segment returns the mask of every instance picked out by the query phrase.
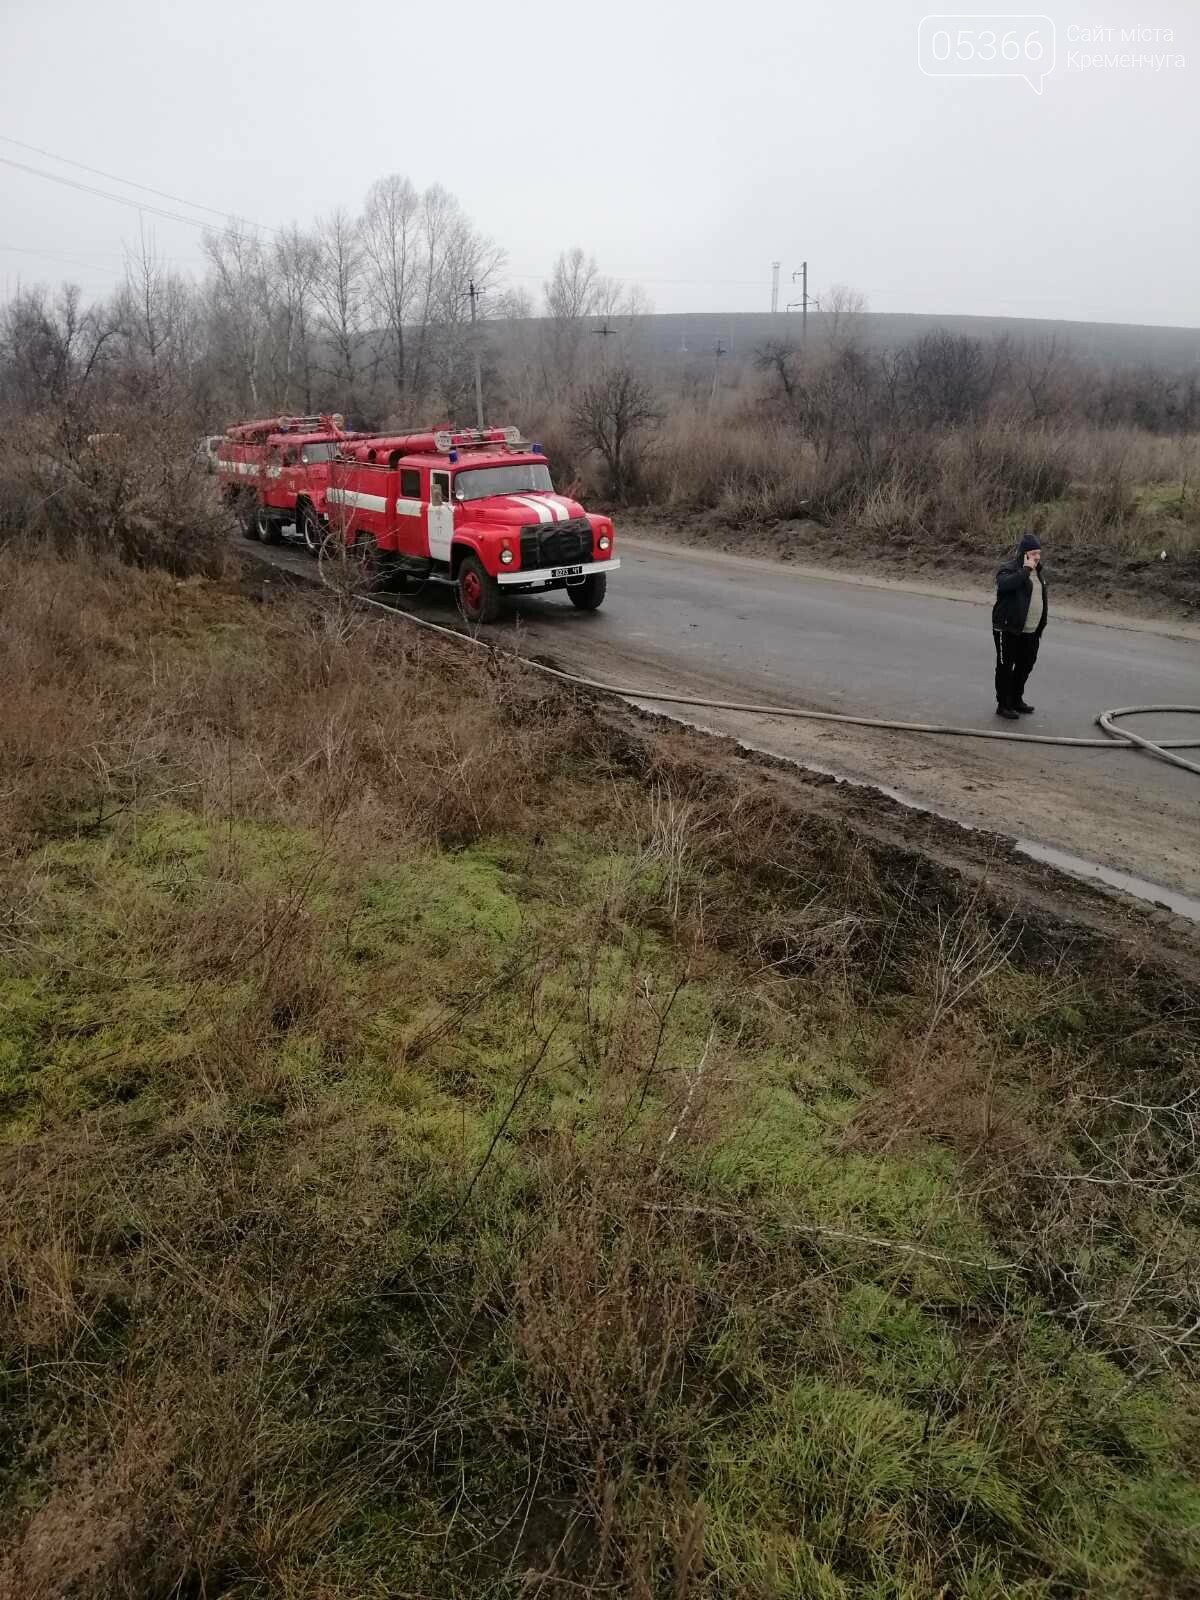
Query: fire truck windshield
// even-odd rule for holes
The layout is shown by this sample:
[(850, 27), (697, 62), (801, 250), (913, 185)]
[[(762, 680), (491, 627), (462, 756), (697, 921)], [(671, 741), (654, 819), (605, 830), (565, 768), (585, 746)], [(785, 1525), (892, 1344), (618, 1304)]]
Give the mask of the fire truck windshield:
[(553, 487), (549, 467), (543, 463), (516, 463), (507, 465), (465, 470), (456, 474), (454, 482), (455, 499), (472, 500), (490, 496), (535, 491), (551, 491)]
[(331, 460), (336, 452), (336, 446), (332, 443), (307, 443), (301, 447), (301, 461), (306, 464)]

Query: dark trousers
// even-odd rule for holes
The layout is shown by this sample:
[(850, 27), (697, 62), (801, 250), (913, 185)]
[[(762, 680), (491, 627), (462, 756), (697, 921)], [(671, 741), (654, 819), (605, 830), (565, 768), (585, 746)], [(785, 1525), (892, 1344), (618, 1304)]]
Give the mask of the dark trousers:
[(1026, 683), (1036, 661), (1040, 643), (1038, 634), (1012, 633), (993, 629), (996, 652), (995, 690), (998, 706), (1014, 709), (1023, 698)]

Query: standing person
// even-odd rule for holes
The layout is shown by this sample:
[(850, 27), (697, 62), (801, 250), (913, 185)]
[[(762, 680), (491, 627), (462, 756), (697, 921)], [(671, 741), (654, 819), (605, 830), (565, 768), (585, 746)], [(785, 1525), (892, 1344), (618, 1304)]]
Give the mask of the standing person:
[(1014, 721), (1022, 714), (1030, 714), (1036, 709), (1023, 700), (1026, 682), (1038, 656), (1040, 639), (1047, 622), (1047, 588), (1041, 565), (1041, 543), (1037, 535), (1028, 529), (1021, 537), (1015, 556), (998, 570), (992, 620), (996, 657), (995, 687), (997, 703), (997, 716)]

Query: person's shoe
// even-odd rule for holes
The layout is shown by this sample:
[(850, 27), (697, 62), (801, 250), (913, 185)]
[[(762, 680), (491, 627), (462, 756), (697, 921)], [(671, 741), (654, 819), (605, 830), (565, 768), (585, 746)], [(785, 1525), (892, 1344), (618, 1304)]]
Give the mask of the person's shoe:
[(1019, 720), (1019, 715), (1016, 710), (1006, 706), (998, 705), (996, 709), (996, 715), (1007, 720)]
[(1015, 710), (1021, 714), (1034, 714), (1035, 708), (1029, 704), (1025, 703), (1023, 699), (1019, 699), (1015, 704)]

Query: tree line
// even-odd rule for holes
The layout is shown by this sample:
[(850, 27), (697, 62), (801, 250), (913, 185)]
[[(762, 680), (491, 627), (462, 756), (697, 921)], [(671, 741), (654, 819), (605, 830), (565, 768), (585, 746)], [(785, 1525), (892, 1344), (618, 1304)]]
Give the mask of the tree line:
[(720, 419), (726, 430), (753, 430), (763, 415), (825, 462), (855, 460), (871, 480), (898, 448), (909, 459), (915, 443), (998, 420), (1040, 430), (1080, 424), (1179, 434), (1200, 429), (1200, 374), (1088, 366), (1061, 338), (1025, 341), (935, 331), (896, 349), (872, 348), (862, 295), (838, 285), (825, 294), (806, 346), (768, 340), (747, 358), (728, 359), (719, 396), (711, 360), (654, 358), (637, 331), (645, 296), (606, 276), (581, 248), (562, 250), (537, 297), (507, 281), (504, 250), (473, 224), (456, 198), (439, 184), (421, 190), (400, 173), (373, 182), (357, 211), (340, 208), (310, 224), (267, 230), (235, 222), (204, 235), (205, 270), (198, 280), (173, 272), (144, 235), (128, 252), (124, 280), (114, 293), (89, 305), (75, 285), (24, 287), (0, 311), (0, 408), (8, 418), (40, 419), (39, 447), (74, 463), (88, 437), (111, 431), (200, 434), (253, 414), (341, 412), (356, 426), (372, 429), (474, 421), (474, 366), (480, 360), (488, 419), (515, 420), (547, 440), (566, 477), (598, 465), (595, 487), (621, 501), (650, 491), (642, 468), (656, 425), (668, 412)]
[[(513, 386), (523, 400), (556, 402), (572, 391), (584, 361), (583, 326), (590, 317), (625, 322), (645, 304), (599, 272), (596, 261), (577, 248), (561, 252), (536, 304), (530, 293), (504, 283), (504, 251), (473, 224), (455, 197), (438, 184), (421, 191), (405, 176), (393, 173), (371, 184), (360, 212), (338, 209), (307, 227), (295, 223), (270, 233), (235, 221), (203, 236), (206, 269), (198, 282), (168, 268), (145, 236), (128, 252), (124, 281), (112, 296), (88, 305), (76, 285), (23, 287), (0, 312), (0, 404), (24, 414), (59, 409), (71, 393), (140, 375), (147, 387), (169, 388), (203, 426), (237, 415), (339, 411), (370, 426), (415, 418), (425, 406), (444, 416), (465, 417), (472, 391), (477, 336), (492, 390)], [(544, 319), (532, 344), (521, 349), (501, 376), (495, 350), (473, 324), (531, 320), (539, 311)]]
[(1152, 366), (1107, 370), (1088, 365), (1058, 336), (1024, 341), (1005, 336), (988, 339), (942, 330), (928, 332), (897, 349), (871, 350), (865, 345), (858, 316), (833, 322), (810, 352), (789, 342), (769, 341), (756, 350), (755, 365), (765, 379), (767, 405), (826, 456), (847, 445), (868, 462), (884, 440), (900, 434), (932, 433), (977, 426), (989, 420), (1038, 426), (1082, 424), (1103, 428), (1125, 425), (1165, 434), (1195, 432), (1200, 426), (1200, 372), (1169, 372)]

